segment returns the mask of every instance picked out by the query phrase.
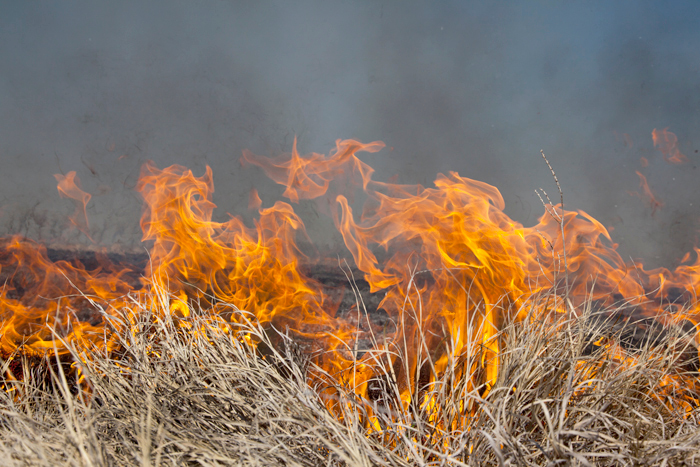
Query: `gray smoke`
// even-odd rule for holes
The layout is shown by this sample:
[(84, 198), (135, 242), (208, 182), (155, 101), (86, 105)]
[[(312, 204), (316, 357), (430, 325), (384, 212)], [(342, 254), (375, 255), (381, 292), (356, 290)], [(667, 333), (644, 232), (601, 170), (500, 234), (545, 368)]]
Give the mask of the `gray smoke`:
[[(695, 244), (699, 221), (697, 172), (700, 111), (700, 7), (695, 1), (531, 2), (270, 2), (120, 1), (4, 2), (0, 3), (0, 234), (19, 233), (46, 241), (90, 243), (66, 222), (75, 207), (69, 200), (59, 198), (53, 174), (76, 170), (85, 190), (94, 195), (87, 209), (94, 240), (100, 245), (139, 245), (141, 199), (133, 190), (142, 163), (151, 158), (160, 168), (178, 162), (201, 176), (206, 165), (213, 167), (219, 220), (231, 213), (253, 221), (247, 206), (250, 188), (258, 187), (265, 207), (272, 205), (282, 192), (256, 168), (241, 168), (238, 160), (244, 147), (267, 156), (290, 150), (296, 134), (301, 152), (328, 152), (336, 138), (384, 141), (390, 149), (362, 158), (377, 169), (377, 180), (399, 174), (399, 182), (430, 185), (437, 173), (451, 171), (495, 185), (504, 195), (509, 216), (529, 226), (544, 211), (533, 190), (541, 186), (552, 195), (557, 189), (538, 152), (544, 148), (563, 185), (568, 209), (583, 209), (610, 228), (622, 254), (645, 259), (646, 264), (671, 266)], [(652, 143), (651, 130), (667, 128), (678, 136), (679, 148), (691, 161), (683, 166), (668, 165)], [(311, 206), (299, 207), (314, 238), (332, 249), (337, 242), (331, 223), (315, 215)], [(665, 205), (654, 213), (648, 203), (627, 193), (640, 190), (636, 169), (647, 176), (651, 189)], [(648, 159), (649, 167), (641, 167), (640, 157)]]

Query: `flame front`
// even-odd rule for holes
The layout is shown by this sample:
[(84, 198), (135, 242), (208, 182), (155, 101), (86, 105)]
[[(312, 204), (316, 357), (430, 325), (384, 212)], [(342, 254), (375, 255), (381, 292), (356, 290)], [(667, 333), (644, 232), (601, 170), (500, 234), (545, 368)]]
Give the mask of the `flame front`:
[[(18, 350), (38, 355), (54, 348), (56, 337), (87, 346), (103, 346), (107, 352), (116, 344), (106, 333), (105, 320), (131, 296), (145, 295), (157, 287), (173, 292), (165, 311), (185, 320), (191, 303), (234, 321), (247, 312), (262, 324), (291, 333), (306, 344), (324, 370), (351, 385), (361, 397), (370, 397), (372, 349), (358, 349), (358, 342), (403, 350), (418, 349), (402, 360), (396, 357), (390, 362), (399, 382), (402, 374), (424, 374), (428, 383), (443, 371), (451, 353), (479, 352), (473, 386), (488, 389), (498, 377), (499, 343), (495, 337), (504, 321), (524, 316), (529, 298), (546, 290), (555, 293), (554, 311), (565, 313), (591, 299), (603, 307), (621, 299), (635, 304), (640, 314), (656, 315), (672, 291), (694, 297), (700, 292), (700, 254), (672, 272), (665, 269), (646, 271), (638, 264), (625, 264), (603, 225), (584, 212), (563, 212), (560, 206), (548, 206), (536, 226), (526, 228), (504, 214), (504, 199), (495, 187), (451, 173), (438, 176), (432, 188), (374, 181), (372, 168), (357, 157), (359, 152), (377, 152), (385, 146), (380, 142), (365, 144), (352, 140), (338, 141), (332, 153), (300, 156), (295, 143), (291, 154), (275, 159), (243, 153), (244, 164), (260, 166), (271, 179), (285, 187), (284, 196), (294, 203), (311, 200), (332, 217), (356, 265), (373, 291), (385, 294), (380, 306), (397, 325), (381, 337), (366, 337), (376, 330), (336, 316), (336, 305), (324, 292), (324, 286), (302, 271), (313, 267), (313, 262), (302, 254), (297, 242), (306, 229), (290, 203), (280, 201), (263, 210), (257, 192), (251, 192), (249, 209), (257, 209), (260, 215), (252, 228), (235, 216), (224, 222), (213, 221), (213, 173), (209, 167), (200, 178), (181, 165), (160, 169), (149, 163), (143, 165), (137, 189), (145, 201), (141, 224), (144, 241), (150, 248), (150, 263), (140, 283), (133, 279), (134, 271), (105, 261), (99, 267), (87, 270), (82, 264), (49, 260), (44, 247), (16, 237), (3, 240), (0, 249), (0, 271), (6, 283), (0, 294), (0, 315), (3, 323), (2, 350), (6, 356)], [(361, 217), (353, 214), (353, 191), (362, 189), (367, 197)], [(85, 206), (90, 197), (76, 186), (65, 193)], [(419, 389), (409, 383), (400, 386), (402, 400), (411, 400)], [(88, 312), (88, 304), (98, 304), (102, 313)], [(682, 317), (697, 325), (696, 315), (688, 314)], [(68, 175), (58, 182), (76, 185)], [(677, 154), (665, 147), (671, 162)], [(426, 370), (426, 355), (433, 364)], [(562, 277), (569, 276), (568, 291)]]
[(198, 300), (214, 311), (221, 310), (220, 304), (253, 313), (257, 322), (270, 324), (281, 330), (290, 329), (299, 336), (323, 342), (332, 348), (336, 346), (328, 336), (334, 332), (345, 337), (341, 326), (332, 319), (332, 309), (323, 293), (320, 285), (300, 272), (300, 262), (306, 259), (297, 246), (296, 235), (305, 233), (303, 223), (288, 203), (278, 202), (271, 208), (259, 210), (259, 217), (254, 228), (247, 228), (240, 219), (233, 217), (226, 222), (212, 222), (214, 205), (210, 199), (214, 189), (211, 168), (201, 177), (195, 177), (189, 169), (175, 165), (161, 171), (150, 163), (143, 166), (137, 189), (146, 201), (141, 223), (144, 242), (153, 242), (150, 251), (151, 265), (147, 271), (149, 285), (172, 291), (176, 295)]
[(46, 247), (16, 236), (0, 240), (0, 272), (4, 280), (0, 295), (0, 315), (2, 324), (1, 349), (4, 356), (11, 355), (19, 349), (29, 355), (42, 355), (56, 346), (60, 353), (66, 352), (64, 342), (72, 342), (80, 346), (101, 347), (108, 351), (114, 347), (114, 340), (108, 335), (104, 320), (105, 316), (112, 308), (122, 306), (126, 294), (135, 288), (129, 277), (135, 273), (129, 267), (118, 267), (103, 257), (99, 267), (88, 270), (79, 262), (55, 261), (49, 260)]

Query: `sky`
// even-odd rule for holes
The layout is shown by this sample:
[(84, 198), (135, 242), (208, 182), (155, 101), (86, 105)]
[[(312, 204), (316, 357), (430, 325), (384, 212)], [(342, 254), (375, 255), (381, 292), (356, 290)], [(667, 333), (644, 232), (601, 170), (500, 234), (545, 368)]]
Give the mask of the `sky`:
[[(76, 171), (84, 190), (93, 195), (87, 210), (93, 243), (99, 246), (139, 246), (142, 199), (134, 190), (141, 165), (151, 159), (160, 167), (181, 163), (201, 176), (208, 164), (214, 171), (216, 219), (241, 215), (251, 226), (255, 215), (247, 209), (250, 188), (258, 189), (264, 206), (271, 206), (283, 192), (257, 168), (242, 168), (239, 159), (244, 148), (267, 156), (289, 151), (296, 136), (300, 152), (328, 152), (339, 137), (387, 143), (385, 151), (359, 156), (376, 169), (377, 181), (398, 175), (398, 182), (430, 186), (438, 173), (452, 172), (497, 186), (506, 201), (506, 213), (528, 227), (545, 211), (534, 191), (541, 186), (551, 195), (558, 190), (539, 152), (544, 149), (562, 185), (567, 209), (582, 209), (609, 227), (623, 257), (642, 259), (647, 266), (675, 266), (684, 253), (697, 245), (700, 216), (698, 173), (700, 136), (700, 4), (695, 1), (492, 1), (297, 1), (293, 2), (177, 1), (0, 1), (0, 235), (21, 234), (47, 242), (92, 244), (67, 221), (75, 206), (58, 195), (54, 175)], [(324, 248), (337, 249), (339, 240), (331, 224), (307, 205), (298, 206), (312, 237)], [(652, 142), (652, 131), (666, 128), (677, 136), (677, 148), (689, 161), (681, 165), (669, 164)], [(655, 209), (641, 193), (637, 171), (647, 178), (650, 189), (664, 205)]]

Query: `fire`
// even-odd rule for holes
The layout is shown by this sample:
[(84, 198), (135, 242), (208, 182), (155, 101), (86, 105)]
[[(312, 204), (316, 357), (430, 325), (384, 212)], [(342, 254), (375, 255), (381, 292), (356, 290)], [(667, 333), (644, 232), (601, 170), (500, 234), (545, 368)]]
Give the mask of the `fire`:
[(646, 200), (650, 207), (652, 211), (652, 215), (659, 209), (663, 207), (664, 203), (658, 200), (650, 188), (647, 179), (643, 174), (638, 171), (634, 171), (638, 176), (640, 180), (640, 187), (642, 191), (643, 195), (638, 192), (629, 192), (630, 195), (636, 196), (643, 200)]
[(114, 348), (114, 340), (107, 332), (105, 325), (105, 313), (109, 313), (110, 307), (119, 307), (128, 291), (134, 290), (133, 271), (127, 267), (114, 265), (105, 258), (101, 258), (102, 266), (88, 271), (80, 262), (51, 261), (44, 246), (19, 237), (11, 237), (0, 241), (0, 272), (4, 281), (3, 287), (0, 291), (0, 312), (2, 327), (0, 346), (4, 355), (10, 355), (19, 350), (29, 355), (41, 355), (57, 346), (59, 352), (65, 352), (64, 342), (72, 342), (81, 347), (102, 347), (107, 351)]
[(677, 146), (678, 142), (678, 138), (674, 133), (667, 131), (669, 128), (666, 128), (662, 130), (653, 129), (652, 135), (654, 146), (658, 148), (662, 152), (664, 160), (670, 163), (678, 165), (688, 162), (687, 157), (681, 153)]
[(89, 225), (87, 217), (87, 205), (91, 198), (91, 195), (83, 191), (80, 187), (80, 181), (75, 171), (71, 171), (67, 175), (57, 174), (54, 175), (58, 183), (57, 188), (60, 196), (74, 200), (76, 207), (74, 214), (69, 217), (70, 222), (90, 239), (89, 229)]
[(334, 350), (342, 339), (350, 339), (352, 331), (348, 326), (333, 320), (334, 306), (324, 295), (321, 285), (302, 273), (299, 265), (306, 259), (296, 244), (296, 235), (305, 235), (304, 224), (288, 203), (278, 202), (270, 208), (259, 210), (259, 217), (254, 228), (249, 228), (238, 218), (233, 217), (226, 222), (211, 221), (215, 206), (210, 199), (214, 189), (212, 173), (210, 167), (202, 177), (197, 177), (185, 167), (173, 166), (162, 170), (147, 162), (142, 169), (137, 189), (146, 201), (141, 222), (144, 242), (153, 242), (150, 251), (151, 264), (146, 272), (148, 285), (168, 290), (181, 298), (170, 307), (175, 312), (192, 299), (204, 304), (216, 313), (225, 312), (235, 321), (236, 315), (230, 313), (231, 307), (253, 313), (257, 321), (268, 324), (282, 331), (289, 329), (299, 337), (327, 350)]
[(257, 210), (261, 207), (262, 203), (262, 201), (260, 197), (259, 196), (258, 191), (254, 188), (252, 188), (249, 193), (249, 200), (248, 209), (251, 210)]
[[(55, 337), (84, 346), (101, 346), (108, 352), (117, 346), (106, 325), (114, 310), (158, 288), (172, 292), (162, 311), (186, 320), (190, 306), (199, 306), (231, 323), (252, 316), (261, 324), (290, 333), (305, 344), (319, 366), (339, 380), (349, 382), (359, 395), (372, 400), (374, 350), (392, 349), (390, 363), (404, 403), (420, 393), (405, 375), (419, 375), (426, 384), (437, 377), (456, 355), (475, 355), (472, 386), (488, 391), (498, 377), (500, 344), (496, 336), (504, 321), (524, 317), (529, 299), (550, 290), (556, 298), (550, 308), (560, 314), (572, 312), (589, 299), (601, 307), (623, 300), (635, 306), (638, 314), (653, 317), (663, 310), (663, 301), (674, 293), (694, 297), (700, 292), (700, 251), (673, 272), (663, 269), (645, 271), (641, 265), (624, 263), (604, 226), (585, 212), (563, 211), (561, 206), (548, 206), (536, 226), (526, 227), (504, 214), (505, 202), (496, 187), (452, 173), (438, 175), (433, 187), (373, 181), (373, 170), (357, 154), (379, 152), (385, 144), (338, 140), (331, 154), (299, 155), (295, 142), (291, 154), (272, 159), (245, 152), (241, 162), (262, 168), (271, 179), (285, 187), (284, 196), (292, 203), (311, 200), (332, 217), (353, 260), (374, 293), (384, 294), (380, 306), (396, 325), (390, 330), (335, 317), (337, 305), (307, 271), (314, 264), (299, 248), (298, 239), (306, 235), (304, 223), (289, 202), (279, 201), (265, 209), (256, 191), (251, 193), (249, 207), (260, 214), (252, 228), (235, 216), (224, 222), (213, 221), (213, 173), (209, 166), (201, 177), (178, 165), (161, 169), (148, 162), (142, 167), (137, 189), (145, 201), (141, 226), (151, 260), (143, 278), (135, 280), (135, 271), (102, 258), (101, 266), (90, 270), (78, 262), (50, 261), (45, 247), (16, 237), (3, 240), (0, 249), (0, 272), (6, 283), (0, 294), (3, 354), (10, 355), (17, 351), (39, 355), (54, 348)], [(80, 189), (74, 171), (65, 176), (56, 176), (61, 194), (78, 201), (82, 216), (91, 196)], [(360, 217), (353, 210), (353, 191), (362, 190), (367, 198)], [(73, 218), (73, 223), (87, 228), (87, 218)], [(638, 172), (647, 196), (654, 201), (643, 176)], [(697, 314), (681, 317), (697, 325)], [(669, 141), (671, 133), (655, 133), (655, 144), (660, 134)], [(567, 291), (563, 275), (570, 279)], [(678, 155), (669, 151), (669, 161)]]

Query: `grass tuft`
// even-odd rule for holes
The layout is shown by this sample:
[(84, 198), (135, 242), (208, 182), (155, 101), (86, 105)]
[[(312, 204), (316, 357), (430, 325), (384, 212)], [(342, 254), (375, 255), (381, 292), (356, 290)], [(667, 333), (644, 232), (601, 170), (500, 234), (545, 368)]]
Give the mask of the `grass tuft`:
[[(432, 352), (424, 352), (415, 371), (394, 371), (409, 357), (401, 352), (420, 354), (420, 349), (403, 349), (388, 342), (367, 353), (360, 364), (374, 367), (368, 399), (358, 397), (349, 381), (338, 381), (313, 363), (289, 337), (255, 323), (249, 314), (231, 308), (232, 321), (192, 307), (186, 320), (156, 311), (171, 301), (166, 292), (156, 292), (149, 302), (135, 300), (114, 319), (130, 323), (128, 332), (119, 334), (119, 351), (106, 355), (95, 349), (80, 349), (65, 343), (71, 351), (71, 362), (48, 357), (39, 362), (18, 356), (4, 362), (0, 396), (0, 457), (6, 466), (199, 465), (380, 466), (429, 465), (700, 465), (700, 442), (697, 371), (687, 364), (688, 355), (697, 355), (694, 338), (677, 326), (668, 325), (653, 339), (645, 339), (634, 345), (622, 345), (635, 323), (612, 323), (615, 310), (595, 310), (591, 302), (572, 317), (548, 312), (549, 296), (531, 298), (523, 319), (504, 323), (496, 337), (500, 349), (498, 377), (490, 387), (481, 376), (484, 354), (479, 344), (457, 350), (446, 339), (443, 363), (431, 361)], [(13, 377), (12, 366), (21, 366), (22, 378)]]

